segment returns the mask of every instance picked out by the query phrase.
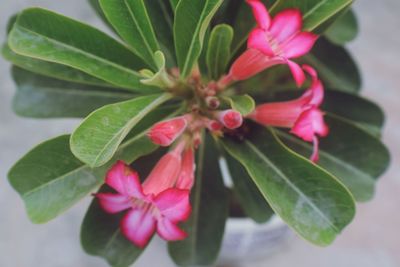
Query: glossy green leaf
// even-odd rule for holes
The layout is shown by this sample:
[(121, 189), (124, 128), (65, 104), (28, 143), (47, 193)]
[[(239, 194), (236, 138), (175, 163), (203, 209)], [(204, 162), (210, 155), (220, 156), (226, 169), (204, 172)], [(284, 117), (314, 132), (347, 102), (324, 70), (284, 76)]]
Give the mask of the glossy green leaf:
[(351, 10), (349, 10), (337, 20), (334, 24), (329, 27), (325, 33), (326, 38), (333, 43), (338, 45), (342, 45), (355, 39), (358, 33), (359, 29), (357, 19), (355, 13)]
[(175, 11), (178, 4), (180, 0), (169, 0), (172, 7), (174, 11)]
[(105, 105), (123, 101), (134, 98), (135, 95), (120, 91), (118, 91), (113, 88), (98, 87), (68, 82), (55, 79), (32, 73), (16, 67), (13, 67), (13, 78), (16, 83), (18, 89), (13, 101), (13, 108), (16, 113), (21, 116), (35, 118), (58, 118), (84, 117), (93, 111)]
[(20, 194), (24, 201), (29, 218), (35, 223), (44, 223), (56, 217), (89, 193), (92, 190), (101, 184), (101, 177), (98, 177), (73, 156), (69, 148), (69, 135), (64, 135), (40, 144), (32, 150), (14, 165), (8, 174), (9, 180), (14, 189)]
[(160, 48), (164, 54), (166, 58), (166, 65), (169, 67), (176, 67), (176, 60), (174, 43), (173, 34), (173, 12), (171, 7), (169, 3), (165, 0), (153, 0), (151, 1), (146, 1), (145, 4), (156, 35), (159, 42)]
[(247, 95), (232, 95), (234, 96), (224, 97), (224, 99), (228, 101), (232, 108), (233, 109), (239, 112), (244, 116), (245, 116), (251, 113), (255, 108), (255, 102), (253, 98), (251, 96)]
[(196, 179), (195, 186), (192, 190), (191, 196), (192, 212), (191, 216), (188, 221), (182, 227), (188, 232), (188, 236), (184, 241), (172, 242), (169, 243), (169, 253), (176, 264), (183, 266), (212, 265), (217, 258), (220, 248), (224, 231), (225, 224), (228, 214), (228, 210), (229, 202), (227, 190), (224, 186), (218, 162), (218, 157), (219, 153), (215, 150), (215, 145), (212, 141), (209, 135), (207, 139), (200, 148), (197, 156)]
[(237, 13), (234, 20), (232, 20), (232, 25), (234, 32), (234, 37), (232, 43), (232, 56), (238, 56), (239, 52), (244, 49), (246, 43), (250, 32), (255, 26), (255, 20), (251, 9), (246, 2), (242, 2), (236, 11)]
[(110, 22), (118, 33), (132, 49), (135, 53), (151, 66), (155, 69), (156, 68), (153, 56), (155, 52), (159, 50), (159, 46), (143, 0), (99, 0), (102, 9), (109, 22)]
[(311, 52), (303, 57), (304, 62), (309, 64), (318, 70), (318, 72), (326, 87), (332, 88), (347, 92), (356, 92), (360, 90), (361, 84), (361, 77), (357, 66), (349, 53), (342, 47), (331, 44), (325, 38), (321, 38), (315, 45)]
[(122, 160), (128, 163), (131, 163), (141, 156), (146, 155), (154, 151), (157, 147), (143, 134), (152, 124), (169, 116), (175, 110), (170, 108), (163, 108), (154, 111), (147, 116), (145, 122), (138, 124), (133, 130), (131, 135), (125, 139), (112, 160), (107, 164), (99, 168), (93, 169), (77, 160), (71, 152), (69, 143), (70, 137), (65, 135), (45, 142), (39, 145), (33, 149), (13, 166), (8, 175), (10, 183), (13, 187), (21, 196), (24, 201), (29, 218), (35, 223), (44, 223), (56, 217), (68, 209), (103, 183), (105, 174), (109, 167), (118, 160)]
[(245, 214), (258, 223), (263, 223), (268, 221), (274, 213), (259, 190), (246, 170), (241, 164), (228, 154), (226, 153), (225, 158), (227, 162), (229, 173), (232, 179), (234, 185), (232, 190), (240, 205), (244, 211)]
[(112, 157), (125, 137), (127, 136), (133, 127), (149, 113), (167, 100), (171, 98), (170, 94), (145, 96), (122, 102), (105, 106), (95, 111), (86, 118), (74, 132), (71, 137), (71, 149), (75, 156), (87, 164), (92, 167), (98, 167), (108, 162)]
[(99, 0), (88, 0), (89, 4), (98, 16), (109, 28), (111, 30), (117, 35), (118, 35), (117, 31), (116, 33), (113, 27), (109, 22), (104, 13), (100, 5), (100, 4)]
[(381, 108), (376, 104), (367, 99), (361, 97), (353, 94), (331, 90), (326, 90), (326, 94), (322, 109), (337, 116), (339, 116), (351, 121), (360, 127), (374, 135), (379, 136), (385, 121), (385, 117), (383, 112)]
[(202, 50), (205, 33), (213, 16), (216, 12), (224, 0), (200, 0), (196, 1), (190, 0), (180, 0), (176, 8), (174, 24), (174, 36), (175, 46), (179, 69), (180, 69), (182, 78), (184, 78), (191, 74), (192, 69), (196, 63), (198, 58), (200, 55)]
[(17, 19), (18, 15), (19, 14), (14, 14), (16, 15), (11, 16), (7, 23), (6, 30), (7, 30), (7, 34), (9, 34), (9, 33), (12, 29)]
[(20, 14), (10, 34), (8, 43), (11, 49), (18, 54), (68, 66), (78, 69), (93, 76), (123, 88), (144, 92), (153, 92), (158, 90), (151, 87), (147, 87), (139, 82), (140, 76), (135, 70), (141, 69), (145, 66), (141, 59), (136, 56), (128, 49), (116, 41), (100, 31), (92, 27), (50, 11), (38, 8), (31, 8), (24, 11)]
[[(146, 78), (141, 80), (142, 83), (146, 85), (155, 86), (162, 88), (172, 88), (175, 84), (170, 77), (166, 69), (166, 60), (164, 55), (161, 51), (157, 51), (154, 55), (155, 62), (158, 72), (153, 74), (150, 70), (142, 70), (142, 72), (141, 72), (143, 76), (149, 75)], [(147, 74), (143, 75), (145, 72)]]
[(222, 143), (227, 151), (244, 166), (261, 192), (272, 208), (282, 219), (302, 237), (314, 244), (324, 246), (331, 244), (336, 237), (353, 219), (355, 212), (355, 206), (353, 198), (347, 189), (333, 176), (304, 158), (294, 153), (284, 146), (271, 131), (261, 127), (253, 128), (251, 134), (243, 142), (232, 139), (223, 139)]
[(32, 72), (46, 76), (56, 78), (62, 80), (85, 84), (109, 87), (113, 85), (89, 75), (83, 72), (64, 65), (49, 62), (29, 57), (19, 55), (12, 51), (6, 43), (2, 48), (2, 54), (5, 59), (9, 61), (13, 64), (19, 67)]
[[(69, 144), (69, 136), (65, 135), (40, 144), (15, 164), (8, 174), (9, 180), (14, 189), (18, 191), (24, 201), (28, 215), (32, 222), (37, 223), (45, 223), (64, 212), (103, 183), (104, 175), (109, 166), (93, 169), (77, 160), (70, 151)], [(130, 140), (129, 145), (123, 147), (120, 151), (122, 152), (124, 148), (128, 148), (131, 154), (124, 157), (134, 159), (143, 154), (152, 152), (156, 147), (149, 141), (147, 137), (143, 137)]]
[[(129, 267), (141, 254), (143, 250), (135, 246), (123, 236), (120, 230), (120, 221), (122, 217), (122, 214), (113, 215), (105, 212), (99, 205), (97, 199), (94, 199), (86, 214), (81, 227), (81, 244), (87, 254), (103, 257), (112, 267)], [(104, 189), (99, 191), (105, 191)]]
[[(373, 197), (376, 180), (387, 169), (390, 159), (389, 153), (386, 147), (376, 138), (355, 125), (351, 122), (332, 115), (326, 118), (328, 124), (330, 128), (330, 134), (326, 137), (320, 139), (320, 159), (318, 164), (341, 180), (345, 186), (349, 189), (357, 201), (368, 201)], [(312, 154), (312, 145), (294, 137), (284, 132), (279, 132), (279, 135), (288, 146), (307, 157)]]
[(328, 20), (332, 17), (339, 13), (353, 3), (353, 0), (278, 0), (273, 7), (273, 14), (288, 8), (297, 8), (301, 10), (303, 15), (303, 29), (309, 31), (318, 31), (318, 27)]
[(207, 65), (208, 69), (209, 77), (215, 80), (219, 79), (226, 69), (230, 59), (231, 53), (230, 49), (233, 36), (233, 30), (231, 26), (224, 24), (218, 25), (212, 30), (207, 50)]

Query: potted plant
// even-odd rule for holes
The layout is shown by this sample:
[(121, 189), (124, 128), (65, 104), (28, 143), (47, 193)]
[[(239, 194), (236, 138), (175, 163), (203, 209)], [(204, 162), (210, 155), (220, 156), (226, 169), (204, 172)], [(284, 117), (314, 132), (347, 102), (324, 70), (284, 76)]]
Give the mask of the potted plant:
[(14, 165), (9, 173), (9, 181), (22, 198), (32, 223), (45, 223), (55, 218), (85, 197), (94, 197), (81, 227), (82, 247), (90, 254), (102, 257), (113, 266), (129, 266), (139, 257), (155, 234), (168, 241), (168, 252), (178, 266), (212, 265), (218, 257), (226, 223), (229, 217), (248, 217), (260, 224), (268, 222), (273, 214), (280, 218), (303, 239), (319, 246), (328, 246), (354, 218), (356, 201), (367, 201), (372, 198), (376, 179), (386, 170), (390, 154), (379, 139), (385, 116), (377, 105), (359, 96), (360, 76), (357, 67), (343, 46), (357, 34), (357, 24), (351, 6), (352, 0), (325, 1), (235, 0), (91, 0), (91, 6), (117, 36), (118, 40), (88, 25), (41, 8), (28, 8), (10, 19), (7, 42), (2, 49), (3, 56), (13, 64), (12, 74), (17, 86), (13, 108), (18, 115), (36, 118), (85, 118), (72, 134), (55, 137), (36, 146)]

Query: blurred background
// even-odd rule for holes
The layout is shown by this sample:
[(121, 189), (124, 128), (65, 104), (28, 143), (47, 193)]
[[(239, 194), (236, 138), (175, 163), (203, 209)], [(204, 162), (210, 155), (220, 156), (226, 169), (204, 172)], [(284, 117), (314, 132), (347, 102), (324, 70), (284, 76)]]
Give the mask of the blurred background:
[[(387, 0), (375, 1), (356, 1), (355, 8), (361, 28), (361, 32), (358, 38), (348, 46), (361, 68), (363, 76), (363, 94), (381, 105), (385, 111), (387, 120), (384, 136), (384, 141), (390, 148), (392, 155), (391, 167), (378, 184), (375, 199), (369, 203), (358, 205), (357, 215), (354, 221), (336, 241), (333, 245), (327, 248), (317, 248), (296, 237), (292, 238), (279, 252), (260, 261), (237, 266), (261, 266), (284, 267), (288, 266), (327, 267), (335, 266), (348, 267), (396, 267), (400, 266), (400, 139), (400, 35), (398, 34), (400, 25), (400, 0)], [(9, 64), (0, 57), (0, 267), (103, 267), (107, 266), (103, 260), (84, 254), (79, 244), (79, 232), (80, 224), (89, 203), (89, 199), (80, 203), (68, 212), (46, 225), (33, 225), (26, 216), (22, 201), (9, 185), (6, 175), (11, 165), (37, 143), (58, 135), (69, 132), (78, 125), (78, 120), (38, 120), (19, 118), (11, 112), (11, 102), (15, 88), (9, 74)], [(86, 2), (81, 0), (56, 1), (52, 0), (0, 0), (0, 41), (4, 42), (6, 22), (11, 15), (24, 8), (31, 6), (39, 6), (51, 9), (102, 28), (101, 22), (96, 18)], [(167, 256), (164, 243), (156, 239), (135, 265), (139, 267), (156, 266), (165, 267), (174, 266)]]

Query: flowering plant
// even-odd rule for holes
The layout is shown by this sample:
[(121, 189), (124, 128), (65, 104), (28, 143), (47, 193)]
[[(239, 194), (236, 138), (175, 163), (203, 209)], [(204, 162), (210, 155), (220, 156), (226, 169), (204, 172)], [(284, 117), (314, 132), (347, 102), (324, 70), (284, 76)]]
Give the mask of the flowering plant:
[[(30, 219), (35, 223), (45, 223), (61, 214), (84, 197), (93, 193), (94, 199), (83, 221), (81, 236), (83, 248), (90, 254), (103, 257), (113, 266), (128, 266), (136, 260), (155, 234), (169, 242), (169, 253), (176, 263), (183, 266), (212, 264), (218, 257), (226, 220), (231, 216), (247, 216), (259, 223), (267, 222), (274, 213), (304, 239), (316, 245), (327, 246), (351, 221), (355, 213), (355, 201), (368, 201), (373, 195), (375, 181), (385, 170), (389, 161), (388, 151), (379, 139), (384, 117), (380, 107), (359, 96), (360, 80), (357, 68), (343, 45), (355, 37), (357, 26), (350, 0), (321, 1), (246, 0), (92, 0), (91, 5), (118, 37), (119, 41), (88, 25), (41, 8), (26, 9), (10, 20), (7, 43), (2, 48), (3, 56), (13, 64), (12, 74), (18, 88), (14, 101), (15, 112), (22, 116), (38, 118), (86, 117), (73, 133), (49, 140), (32, 149), (9, 171), (9, 181), (24, 201)], [(221, 166), (225, 161), (228, 171), (222, 174)]]

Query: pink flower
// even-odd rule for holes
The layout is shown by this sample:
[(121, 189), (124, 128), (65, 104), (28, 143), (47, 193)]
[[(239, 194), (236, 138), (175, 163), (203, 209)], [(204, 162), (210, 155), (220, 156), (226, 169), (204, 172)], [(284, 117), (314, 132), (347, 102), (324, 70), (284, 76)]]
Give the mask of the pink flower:
[(230, 109), (227, 110), (215, 112), (215, 116), (218, 121), (224, 126), (229, 129), (234, 129), (238, 128), (242, 125), (243, 121), (243, 119), (242, 115), (238, 112), (234, 110)]
[(318, 36), (309, 32), (302, 32), (302, 13), (297, 9), (288, 9), (284, 10), (271, 19), (268, 11), (261, 1), (257, 0), (247, 0), (247, 2), (252, 8), (254, 16), (257, 22), (257, 27), (250, 33), (247, 44), (248, 48), (233, 64), (227, 77), (223, 78), (222, 84), (227, 84), (231, 80), (245, 80), (272, 66), (279, 64), (287, 64), (291, 71), (298, 86), (302, 85), (305, 79), (304, 73), (297, 63), (289, 59), (301, 57), (311, 50)]
[(161, 146), (169, 146), (184, 132), (188, 125), (188, 119), (184, 116), (180, 116), (166, 121), (160, 122), (154, 125), (149, 131), (148, 136), (152, 141), (152, 142)]
[(323, 101), (324, 95), (324, 88), (315, 71), (311, 66), (304, 65), (303, 68), (312, 78), (312, 83), (310, 88), (299, 98), (294, 100), (281, 102), (268, 103), (257, 106), (254, 112), (248, 116), (249, 118), (263, 125), (287, 128), (291, 128), (291, 133), (299, 137), (308, 142), (313, 142), (314, 146), (314, 150), (311, 158), (314, 162), (318, 160), (318, 136), (325, 137), (329, 132), (329, 130), (323, 119), (323, 113), (319, 108)]
[(154, 233), (155, 232), (164, 239), (170, 241), (181, 240), (187, 237), (186, 233), (178, 227), (178, 223), (187, 220), (191, 212), (191, 207), (189, 201), (189, 190), (174, 188), (181, 171), (181, 162), (180, 155), (181, 151), (174, 150), (168, 153), (160, 160), (142, 185), (141, 185), (138, 174), (128, 166), (119, 160), (108, 172), (106, 178), (106, 183), (117, 192), (115, 193), (100, 193), (96, 194), (101, 207), (108, 213), (116, 213), (127, 210), (121, 221), (120, 226), (122, 232), (125, 237), (136, 245), (141, 248), (145, 247)]
[(194, 184), (195, 166), (195, 161), (194, 152), (192, 148), (189, 148), (183, 153), (182, 166), (176, 185), (177, 188), (182, 189), (190, 190), (192, 188)]

